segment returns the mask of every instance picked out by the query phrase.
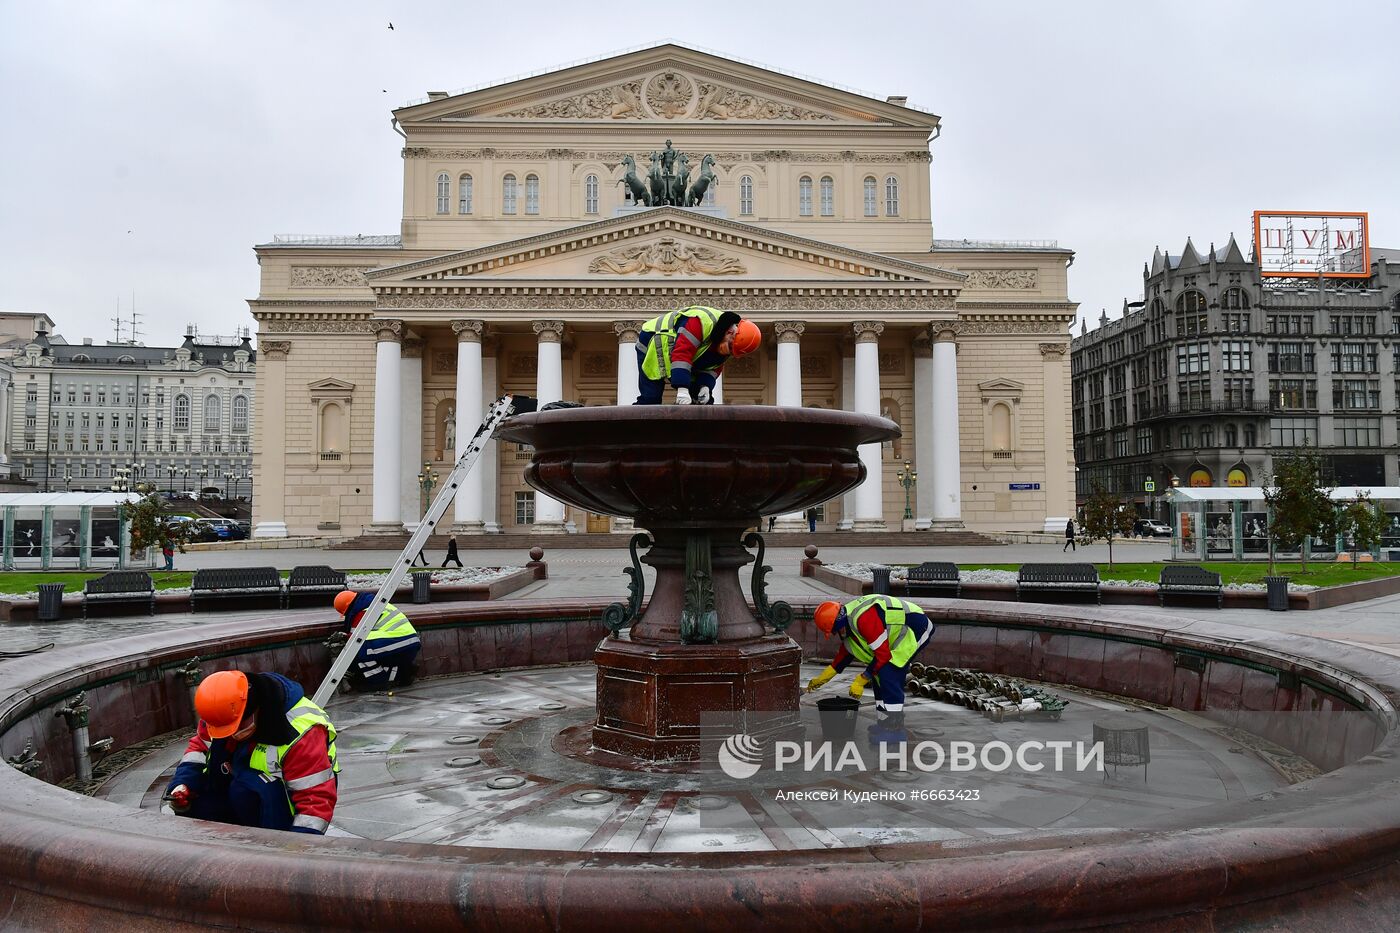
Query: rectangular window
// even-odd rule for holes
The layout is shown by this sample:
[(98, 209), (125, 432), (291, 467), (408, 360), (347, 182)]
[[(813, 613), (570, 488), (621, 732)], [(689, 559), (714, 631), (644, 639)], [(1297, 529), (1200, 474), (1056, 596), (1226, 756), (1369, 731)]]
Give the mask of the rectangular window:
[(1372, 315), (1358, 315), (1334, 314), (1329, 317), (1329, 330), (1331, 334), (1344, 336), (1355, 335), (1374, 335), (1376, 331), (1376, 317)]
[(1276, 418), (1271, 420), (1270, 429), (1270, 442), (1273, 447), (1315, 446), (1317, 438), (1317, 419), (1307, 418)]
[(1138, 428), (1136, 434), (1136, 454), (1148, 454), (1152, 453), (1152, 434), (1150, 428)]
[(1314, 345), (1310, 342), (1283, 342), (1269, 345), (1268, 367), (1270, 373), (1311, 373), (1315, 371)]
[(1209, 371), (1209, 345), (1205, 343), (1194, 343), (1177, 346), (1177, 371), (1178, 375), (1201, 373)]
[(1253, 380), (1249, 378), (1227, 378), (1222, 381), (1223, 396), (1222, 400), (1230, 410), (1248, 409), (1253, 406)]
[(1344, 447), (1378, 447), (1380, 443), (1380, 423), (1378, 418), (1335, 418), (1334, 423), (1334, 444)]
[(1129, 437), (1127, 431), (1120, 431), (1114, 433), (1114, 457), (1124, 457), (1128, 455), (1129, 451)]
[(1380, 406), (1379, 380), (1334, 379), (1332, 383), (1333, 393), (1333, 406), (1335, 410), (1379, 410)]
[(54, 390), (52, 393), (52, 404), (59, 404), (61, 401), (61, 396), (62, 394), (60, 390)]
[(524, 492), (516, 491), (515, 496), (515, 517), (517, 525), (529, 525), (534, 523), (535, 496), (534, 492)]
[(1208, 332), (1208, 316), (1204, 314), (1183, 314), (1178, 318), (1177, 325), (1178, 336), (1205, 336)]
[(1333, 344), (1331, 353), (1333, 373), (1377, 373), (1378, 348), (1375, 343), (1337, 342)]
[(1278, 410), (1315, 410), (1317, 406), (1316, 380), (1300, 379), (1271, 379), (1270, 384), (1270, 402)]
[(1251, 351), (1251, 344), (1247, 341), (1228, 341), (1222, 344), (1222, 369), (1227, 372), (1246, 372), (1252, 370)]
[(1211, 385), (1209, 379), (1191, 379), (1178, 381), (1178, 409), (1184, 411), (1201, 411), (1209, 409), (1211, 402)]
[(1250, 317), (1248, 312), (1240, 313), (1227, 313), (1222, 315), (1222, 321), (1223, 329), (1229, 333), (1248, 333), (1250, 329)]

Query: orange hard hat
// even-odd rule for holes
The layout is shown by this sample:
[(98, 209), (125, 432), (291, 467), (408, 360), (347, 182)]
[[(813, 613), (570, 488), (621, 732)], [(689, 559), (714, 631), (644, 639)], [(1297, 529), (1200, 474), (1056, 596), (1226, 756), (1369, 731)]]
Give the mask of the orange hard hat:
[(737, 325), (737, 331), (731, 343), (731, 355), (735, 357), (743, 356), (757, 350), (761, 342), (761, 332), (757, 325), (746, 319), (741, 319)]
[(249, 682), (247, 676), (239, 671), (221, 671), (210, 675), (200, 683), (195, 696), (195, 706), (200, 719), (204, 721), (212, 738), (225, 738), (237, 732), (242, 722), (249, 694)]
[(334, 609), (339, 613), (343, 615), (347, 612), (358, 594), (354, 591), (350, 590), (343, 590), (334, 597)]
[(837, 619), (841, 610), (841, 605), (833, 601), (827, 601), (820, 604), (814, 612), (814, 622), (816, 626), (825, 636), (830, 637)]

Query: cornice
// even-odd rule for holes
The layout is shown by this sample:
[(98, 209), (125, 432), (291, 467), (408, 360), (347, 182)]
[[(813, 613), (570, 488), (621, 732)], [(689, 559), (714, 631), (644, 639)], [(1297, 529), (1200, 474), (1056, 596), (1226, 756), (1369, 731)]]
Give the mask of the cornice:
[(881, 288), (880, 293), (842, 290), (844, 294), (832, 294), (836, 289), (792, 289), (784, 291), (762, 288), (724, 288), (706, 284), (678, 283), (651, 287), (598, 289), (567, 293), (559, 289), (521, 289), (514, 292), (496, 288), (457, 292), (439, 291), (435, 294), (394, 294), (382, 296), (380, 309), (401, 316), (414, 312), (505, 312), (554, 313), (595, 311), (600, 313), (623, 312), (655, 313), (658, 309), (696, 301), (697, 295), (734, 311), (774, 311), (803, 314), (808, 322), (824, 312), (897, 312), (926, 315), (953, 309), (951, 297), (922, 296)]

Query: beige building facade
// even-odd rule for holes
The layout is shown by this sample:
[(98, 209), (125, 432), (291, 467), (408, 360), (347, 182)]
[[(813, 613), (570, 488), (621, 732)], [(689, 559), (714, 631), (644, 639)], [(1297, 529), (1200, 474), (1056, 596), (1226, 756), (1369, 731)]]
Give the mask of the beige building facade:
[[(254, 455), (256, 536), (402, 532), (422, 515), (424, 465), (444, 477), (492, 400), (506, 392), (606, 406), (636, 398), (635, 341), (642, 321), (671, 309), (697, 303), (741, 312), (765, 332), (761, 351), (728, 364), (718, 386), (723, 403), (801, 405), (882, 413), (902, 425), (902, 438), (861, 452), (870, 474), (864, 486), (819, 510), (819, 528), (867, 530), (912, 528), (1061, 529), (1074, 501), (1068, 361), (1070, 251), (1052, 244), (934, 240), (928, 165), (939, 118), (894, 97), (881, 101), (671, 44), (467, 93), (437, 94), (393, 114), (404, 143), (403, 219), (397, 237), (281, 236), (257, 247), (261, 294), (249, 303), (259, 326), (260, 377)], [(530, 452), (495, 443), (457, 496), (453, 525), (459, 533), (626, 531), (624, 521), (575, 511), (536, 493), (522, 479)], [(649, 193), (651, 157), (671, 146), (672, 175), (714, 178), (692, 206), (649, 206), (634, 198), (628, 176)], [(919, 477), (905, 521), (904, 461)], [(800, 516), (784, 516), (782, 527), (806, 527)]]

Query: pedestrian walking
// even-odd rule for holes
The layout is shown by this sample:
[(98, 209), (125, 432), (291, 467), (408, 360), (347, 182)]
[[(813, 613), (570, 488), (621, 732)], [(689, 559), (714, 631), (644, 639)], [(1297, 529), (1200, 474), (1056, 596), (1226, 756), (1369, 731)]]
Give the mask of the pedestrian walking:
[(162, 552), (165, 562), (165, 570), (170, 571), (174, 570), (174, 555), (175, 551), (172, 539), (167, 535), (162, 542)]
[(459, 558), (457, 542), (454, 537), (450, 537), (448, 542), (446, 555), (441, 565), (445, 569), (449, 562), (453, 562), (460, 570), (463, 566)]
[(809, 533), (813, 533), (816, 531), (817, 513), (815, 509), (808, 509), (806, 515), (809, 527)]
[(776, 516), (770, 516), (768, 519), (768, 524), (767, 531), (772, 532), (775, 526)]
[(1075, 527), (1073, 519), (1068, 519), (1065, 531), (1065, 544), (1062, 549), (1062, 553), (1073, 548), (1077, 553), (1077, 548), (1075, 538)]
[(410, 566), (418, 566), (420, 561), (422, 566), (427, 567), (428, 563), (421, 548), (420, 548), (419, 552), (410, 564)]

